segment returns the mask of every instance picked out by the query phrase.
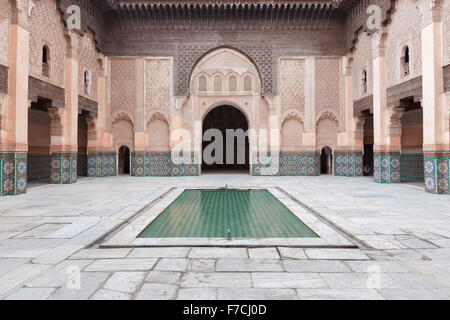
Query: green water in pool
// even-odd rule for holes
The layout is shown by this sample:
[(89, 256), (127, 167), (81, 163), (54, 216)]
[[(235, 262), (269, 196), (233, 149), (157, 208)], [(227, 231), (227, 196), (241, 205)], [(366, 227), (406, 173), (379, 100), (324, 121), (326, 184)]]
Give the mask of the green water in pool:
[(141, 238), (166, 238), (189, 237), (214, 238), (227, 238), (230, 234), (232, 238), (286, 238), (319, 237), (299, 219), (285, 206), (267, 190), (247, 190), (219, 189), (217, 190), (185, 190), (151, 223), (145, 228), (139, 236)]

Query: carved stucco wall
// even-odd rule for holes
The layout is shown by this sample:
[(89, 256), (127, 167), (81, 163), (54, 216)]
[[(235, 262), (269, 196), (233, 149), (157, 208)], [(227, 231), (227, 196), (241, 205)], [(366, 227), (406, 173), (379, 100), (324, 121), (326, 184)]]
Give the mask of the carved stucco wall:
[(444, 38), (444, 65), (450, 64), (450, 0), (445, 0), (444, 3), (443, 12), (444, 10), (443, 14), (444, 34), (443, 32)]
[(282, 123), (281, 128), (281, 151), (297, 151), (301, 150), (303, 142), (303, 132), (304, 130), (302, 120), (297, 116), (291, 114), (286, 117)]
[[(78, 50), (79, 64), (79, 94), (83, 96), (91, 99), (97, 102), (97, 80), (99, 68), (97, 57), (97, 51), (95, 47), (95, 43), (91, 32), (86, 32), (81, 39)], [(84, 71), (88, 72), (90, 76), (90, 87), (89, 94), (86, 94), (84, 88)]]
[(127, 59), (114, 58), (110, 60), (110, 75), (111, 73), (110, 85), (111, 113), (113, 116), (112, 121), (117, 114), (126, 114), (134, 124), (135, 123), (136, 105), (136, 60), (131, 58)]
[(9, 37), (9, 31), (11, 8), (9, 1), (1, 1), (0, 4), (0, 64), (7, 66), (8, 64), (8, 59)]
[(170, 130), (169, 125), (167, 121), (163, 115), (159, 113), (155, 113), (153, 117), (149, 121), (147, 128), (148, 140), (148, 150), (153, 151), (170, 151)]
[[(253, 99), (249, 99), (250, 96), (254, 96), (259, 94), (260, 86), (260, 81), (258, 72), (254, 64), (245, 56), (234, 49), (223, 48), (209, 53), (200, 60), (192, 72), (190, 84), (193, 93), (198, 99), (202, 99), (203, 102), (198, 105), (198, 111), (197, 115), (201, 117), (210, 110), (211, 106), (218, 106), (220, 103), (225, 104), (228, 102), (240, 107), (248, 119), (250, 126), (257, 126), (256, 122), (258, 118), (253, 112)], [(202, 75), (207, 78), (208, 87), (206, 92), (200, 92), (198, 87), (199, 79)], [(236, 76), (238, 81), (238, 90), (234, 91), (229, 90), (229, 76)], [(252, 86), (251, 90), (245, 91), (245, 77), (250, 77)], [(216, 91), (214, 84), (216, 78)], [(220, 82), (222, 86), (217, 88)]]
[(316, 140), (316, 144), (319, 150), (325, 146), (327, 146), (334, 149), (337, 144), (337, 137), (338, 125), (337, 121), (329, 118), (319, 120), (317, 124)]
[[(387, 86), (390, 87), (401, 82), (406, 81), (421, 75), (421, 22), (420, 11), (411, 0), (397, 0), (395, 3), (395, 9), (392, 14), (392, 21), (388, 26), (386, 42), (385, 57), (386, 64)], [(404, 45), (408, 45), (410, 54), (410, 75), (402, 78), (400, 75), (400, 68), (401, 50)]]
[(161, 113), (166, 119), (166, 121), (170, 121), (171, 94), (172, 60), (168, 58), (153, 58), (151, 59), (146, 59), (144, 64), (145, 72), (145, 123), (147, 123), (152, 116), (157, 112)]
[[(56, 6), (56, 1), (52, 0), (35, 1), (35, 7), (32, 12), (29, 22), (30, 34), (30, 74), (35, 77), (60, 87), (64, 87), (64, 72), (66, 52), (66, 41), (64, 37), (64, 26), (61, 20), (61, 15)], [(42, 54), (44, 45), (48, 46), (50, 50), (50, 79), (42, 75)]]
[(134, 127), (132, 122), (128, 119), (124, 118), (125, 119), (116, 118), (112, 125), (112, 130), (115, 150), (119, 150), (120, 147), (124, 145), (130, 148), (130, 151), (133, 152), (134, 150)]
[[(191, 71), (201, 57), (214, 49), (214, 47), (204, 46), (179, 46), (176, 69), (179, 71), (176, 74), (176, 95), (184, 95), (189, 93), (189, 76), (191, 75)], [(273, 90), (272, 68), (273, 70), (272, 47), (239, 46), (236, 46), (236, 48), (250, 57), (256, 65), (260, 74), (262, 83), (261, 86), (263, 92), (271, 93)]]
[(324, 112), (333, 113), (335, 118), (339, 119), (341, 108), (342, 93), (341, 86), (341, 60), (338, 58), (316, 58), (315, 63), (315, 87), (316, 117), (320, 117)]
[[(364, 32), (359, 32), (358, 36), (358, 40), (355, 48), (353, 52), (352, 76), (353, 86), (353, 100), (356, 100), (372, 94), (372, 71), (373, 67), (372, 62), (372, 49), (370, 39), (368, 35)], [(364, 68), (367, 72), (367, 92), (363, 93), (361, 89), (362, 72)]]
[(280, 61), (279, 71), (280, 75), (279, 86), (279, 91), (281, 102), (281, 113), (283, 114), (289, 110), (295, 110), (304, 116), (305, 106), (305, 59), (301, 58), (282, 58)]

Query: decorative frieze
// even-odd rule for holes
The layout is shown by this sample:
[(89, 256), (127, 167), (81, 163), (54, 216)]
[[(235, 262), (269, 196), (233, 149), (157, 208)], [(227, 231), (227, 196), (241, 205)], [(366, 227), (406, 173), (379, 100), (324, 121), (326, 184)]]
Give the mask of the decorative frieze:
[(159, 177), (164, 176), (198, 176), (200, 169), (198, 158), (193, 154), (190, 156), (182, 158), (172, 158), (171, 152), (159, 152), (155, 151), (153, 152), (135, 152), (131, 157), (131, 175), (140, 177), (149, 176)]
[(363, 155), (361, 152), (351, 151), (334, 151), (334, 176), (345, 176), (349, 177), (362, 176), (363, 174)]
[(76, 183), (77, 179), (77, 157), (76, 153), (56, 153), (51, 155), (51, 160), (50, 183), (55, 184), (69, 184)]
[(374, 151), (374, 181), (378, 183), (401, 183), (401, 175), (400, 168), (401, 166), (400, 151)]
[(263, 156), (255, 154), (252, 158), (252, 175), (257, 176), (316, 176), (320, 175), (320, 154), (313, 151), (311, 152), (302, 152), (296, 151), (294, 152), (284, 151), (279, 153), (279, 155), (271, 154)]
[(430, 193), (443, 194), (450, 194), (449, 188), (450, 178), (450, 152), (424, 152), (424, 167), (425, 187), (425, 191)]
[(407, 180), (424, 181), (424, 157), (423, 153), (401, 153), (401, 177), (402, 181)]
[(95, 154), (87, 154), (87, 177), (100, 177), (117, 176), (117, 155), (114, 153), (99, 153)]
[(1, 187), (0, 192), (0, 196), (24, 194), (26, 192), (27, 176), (27, 158), (26, 153), (16, 153), (12, 152), (10, 153), (0, 153), (0, 185)]

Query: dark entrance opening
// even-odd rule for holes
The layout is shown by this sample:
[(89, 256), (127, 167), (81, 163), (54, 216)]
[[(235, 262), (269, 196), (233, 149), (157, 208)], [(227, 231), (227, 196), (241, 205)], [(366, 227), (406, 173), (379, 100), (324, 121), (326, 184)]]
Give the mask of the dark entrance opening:
[(119, 174), (130, 174), (130, 149), (126, 146), (121, 146), (119, 150), (119, 154), (118, 158), (119, 162), (118, 164)]
[[(236, 108), (231, 106), (219, 106), (210, 111), (205, 118), (203, 122), (203, 137), (207, 136), (211, 136), (210, 141), (202, 141), (202, 172), (214, 170), (221, 171), (233, 171), (237, 170), (242, 171), (249, 171), (249, 142), (247, 133), (248, 127), (248, 123), (246, 118), (243, 113)], [(235, 134), (233, 140), (230, 134), (228, 143), (232, 143), (231, 149), (227, 147), (227, 129), (233, 129)], [(218, 129), (216, 133), (220, 132), (223, 142), (221, 146), (216, 139), (216, 135), (208, 129)], [(222, 158), (215, 152), (221, 148), (211, 148), (210, 144), (216, 145), (222, 148)], [(238, 133), (242, 132), (246, 133), (245, 138)], [(207, 160), (208, 154), (212, 159)], [(234, 156), (230, 154), (233, 150)], [(211, 133), (209, 135), (207, 131)]]
[(363, 142), (364, 146), (363, 163), (363, 176), (373, 176), (374, 166), (374, 152), (373, 148), (374, 144), (374, 139), (373, 118), (373, 114), (370, 113), (370, 110), (366, 110), (361, 113), (365, 117), (364, 128), (364, 135)]
[(330, 147), (326, 146), (327, 147), (322, 148), (321, 155), (321, 174), (332, 174), (332, 151)]

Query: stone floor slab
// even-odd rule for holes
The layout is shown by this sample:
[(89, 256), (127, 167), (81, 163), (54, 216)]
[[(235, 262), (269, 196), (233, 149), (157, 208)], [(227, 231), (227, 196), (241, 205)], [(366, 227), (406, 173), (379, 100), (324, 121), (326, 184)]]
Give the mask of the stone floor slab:
[(152, 269), (155, 264), (157, 260), (156, 258), (140, 259), (131, 259), (101, 259), (95, 261), (84, 270), (87, 271), (143, 271)]

